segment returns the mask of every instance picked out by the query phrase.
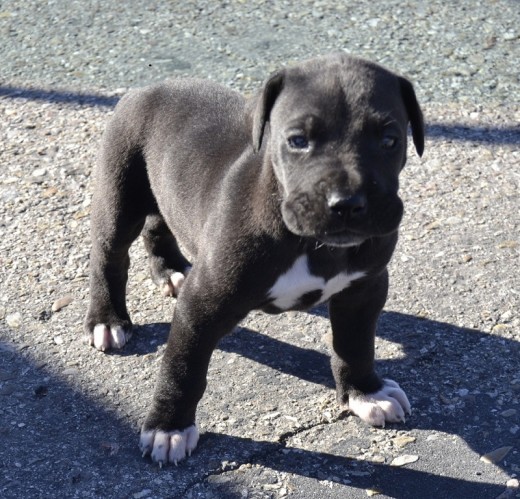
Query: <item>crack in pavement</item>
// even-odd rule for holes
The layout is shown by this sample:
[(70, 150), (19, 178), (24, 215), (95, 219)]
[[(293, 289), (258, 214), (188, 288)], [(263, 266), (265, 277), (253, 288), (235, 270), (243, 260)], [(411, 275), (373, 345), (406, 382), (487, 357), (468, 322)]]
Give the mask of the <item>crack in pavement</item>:
[[(342, 410), (336, 417), (332, 418), (328, 421), (322, 421), (309, 424), (281, 434), (276, 442), (270, 444), (275, 447), (270, 447), (266, 450), (262, 450), (253, 453), (243, 462), (230, 461), (223, 460), (220, 467), (209, 471), (200, 478), (191, 482), (178, 496), (184, 498), (194, 488), (207, 482), (210, 477), (220, 476), (228, 472), (237, 470), (243, 466), (248, 464), (263, 463), (269, 455), (283, 451), (284, 449), (293, 450), (288, 448), (287, 444), (290, 439), (304, 432), (323, 426), (327, 426), (346, 419), (352, 414), (347, 410)], [(294, 451), (296, 452), (299, 450), (295, 448)]]

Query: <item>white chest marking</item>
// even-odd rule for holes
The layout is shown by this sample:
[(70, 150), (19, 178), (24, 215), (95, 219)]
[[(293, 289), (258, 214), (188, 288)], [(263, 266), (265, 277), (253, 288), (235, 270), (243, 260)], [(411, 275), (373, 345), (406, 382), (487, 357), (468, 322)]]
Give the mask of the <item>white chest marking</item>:
[(298, 257), (292, 266), (288, 271), (280, 276), (271, 288), (268, 293), (269, 298), (273, 300), (272, 304), (281, 310), (287, 310), (295, 306), (303, 295), (311, 291), (322, 290), (322, 295), (318, 303), (328, 300), (331, 296), (348, 287), (352, 281), (359, 279), (367, 274), (359, 271), (350, 273), (344, 272), (340, 273), (327, 281), (322, 277), (312, 275), (309, 270), (307, 254)]

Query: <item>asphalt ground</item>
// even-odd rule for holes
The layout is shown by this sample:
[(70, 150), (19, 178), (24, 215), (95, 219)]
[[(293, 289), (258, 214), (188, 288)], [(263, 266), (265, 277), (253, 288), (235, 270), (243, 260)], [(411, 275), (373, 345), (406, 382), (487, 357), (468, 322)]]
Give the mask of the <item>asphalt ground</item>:
[[(0, 369), (0, 497), (169, 498), (386, 497), (409, 498), (520, 497), (520, 277), (519, 273), (520, 93), (520, 5), (517, 0), (288, 2), (125, 2), (1, 0), (0, 7)], [(115, 103), (125, 90), (171, 77), (194, 76), (212, 78), (248, 94), (256, 90), (272, 70), (310, 56), (340, 49), (378, 62), (413, 79), (428, 125), (425, 156), (419, 160), (411, 147), (401, 189), (406, 208), (399, 244), (392, 263), (390, 296), (380, 322), (377, 351), (380, 373), (398, 381), (410, 397), (414, 413), (405, 423), (375, 430), (336, 406), (328, 357), (326, 308), (272, 316), (254, 312), (218, 346), (209, 369), (208, 389), (198, 409), (202, 438), (194, 455), (179, 465), (161, 469), (141, 457), (137, 445), (139, 428), (149, 404), (175, 301), (163, 298), (151, 282), (141, 241), (133, 247), (128, 304), (137, 330), (126, 350), (105, 355), (80, 343), (87, 298), (91, 172), (102, 131)]]

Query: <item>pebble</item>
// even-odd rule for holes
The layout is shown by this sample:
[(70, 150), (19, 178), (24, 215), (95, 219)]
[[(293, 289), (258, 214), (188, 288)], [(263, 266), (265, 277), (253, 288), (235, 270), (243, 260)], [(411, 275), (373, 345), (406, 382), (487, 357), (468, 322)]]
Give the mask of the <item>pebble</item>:
[(508, 418), (516, 415), (517, 414), (517, 410), (515, 409), (509, 409), (502, 412), (501, 415), (502, 416), (506, 418)]
[(511, 240), (507, 240), (501, 242), (497, 245), (499, 249), (514, 249), (518, 247), (520, 243), (516, 241)]
[(48, 393), (48, 387), (44, 385), (38, 385), (34, 390), (34, 394), (37, 398), (41, 398), (45, 397)]
[(504, 332), (510, 329), (510, 326), (506, 324), (496, 324), (491, 328), (492, 333), (499, 334)]
[(429, 231), (437, 229), (441, 226), (441, 223), (438, 221), (434, 221), (429, 223), (425, 226), (425, 228), (428, 232)]
[(17, 312), (7, 315), (5, 319), (7, 324), (10, 328), (16, 329), (20, 328), (22, 320), (22, 318), (21, 313)]
[(446, 225), (457, 225), (462, 223), (463, 222), (462, 218), (455, 216), (451, 216), (446, 219), (445, 222)]
[(391, 461), (390, 466), (398, 466), (396, 467), (402, 466), (416, 462), (419, 458), (419, 456), (415, 455), (401, 455)]
[(402, 435), (395, 437), (392, 441), (393, 443), (399, 447), (403, 447), (407, 445), (416, 441), (416, 438), (411, 436)]
[(151, 495), (152, 493), (153, 492), (149, 489), (143, 489), (142, 491), (135, 493), (131, 496), (135, 499), (143, 499)]
[(32, 175), (35, 177), (42, 177), (46, 175), (47, 174), (47, 170), (43, 168), (39, 168), (34, 170), (33, 169)]
[(499, 462), (511, 451), (513, 447), (509, 446), (504, 446), (506, 447), (501, 447), (494, 450), (481, 456), (480, 460), (488, 464), (494, 464)]
[(62, 309), (67, 306), (73, 301), (73, 297), (70, 295), (66, 295), (58, 299), (53, 303), (51, 308), (52, 312), (56, 312)]
[(501, 314), (501, 321), (504, 322), (510, 322), (513, 317), (513, 312), (510, 310), (508, 310)]

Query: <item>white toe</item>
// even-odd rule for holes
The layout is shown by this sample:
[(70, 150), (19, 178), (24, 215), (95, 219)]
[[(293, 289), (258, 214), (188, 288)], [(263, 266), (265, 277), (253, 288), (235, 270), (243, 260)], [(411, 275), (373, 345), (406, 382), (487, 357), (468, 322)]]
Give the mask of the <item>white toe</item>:
[(160, 463), (167, 463), (168, 461), (169, 442), (170, 438), (168, 433), (158, 431), (155, 433), (153, 447), (151, 455), (153, 461)]
[(170, 280), (171, 284), (173, 287), (173, 291), (174, 295), (178, 295), (183, 284), (185, 280), (185, 275), (179, 272), (175, 272), (170, 276)]
[(111, 345), (115, 348), (119, 349), (123, 347), (126, 343), (126, 335), (124, 329), (120, 326), (115, 326), (117, 327), (112, 327), (110, 331), (111, 337)]
[(411, 405), (405, 393), (399, 386), (396, 382), (391, 380), (385, 379), (384, 383), (391, 388), (387, 390), (387, 395), (392, 398), (398, 401), (400, 405), (403, 409), (406, 414), (411, 414)]
[(199, 437), (199, 433), (198, 429), (196, 425), (193, 425), (186, 429), (186, 449), (188, 453), (189, 456), (196, 447), (198, 443)]
[(180, 431), (176, 431), (171, 434), (170, 439), (169, 461), (176, 465), (180, 461), (186, 456), (186, 440)]
[(94, 347), (98, 350), (103, 351), (107, 350), (110, 346), (110, 331), (108, 327), (104, 324), (99, 324), (94, 327), (93, 336), (93, 343)]
[(146, 431), (142, 430), (140, 436), (140, 440), (139, 445), (140, 449), (143, 454), (143, 457), (151, 453), (153, 449), (153, 445), (155, 433), (152, 429), (151, 431)]

